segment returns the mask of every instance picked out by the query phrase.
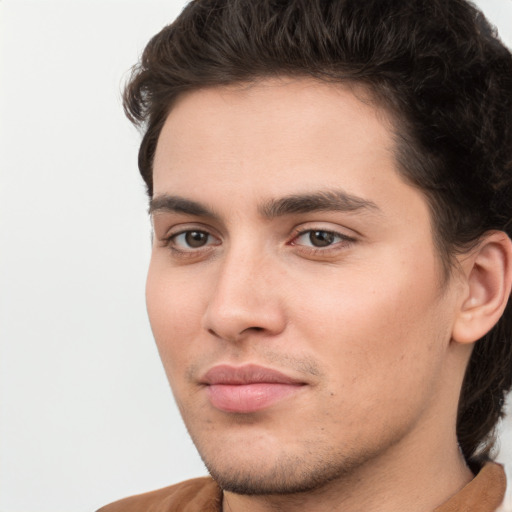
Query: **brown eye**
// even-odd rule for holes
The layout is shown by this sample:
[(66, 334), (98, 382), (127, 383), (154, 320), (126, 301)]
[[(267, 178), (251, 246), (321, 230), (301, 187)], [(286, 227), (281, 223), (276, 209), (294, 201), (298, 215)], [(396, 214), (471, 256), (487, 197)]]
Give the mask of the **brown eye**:
[(207, 244), (209, 235), (207, 233), (200, 231), (189, 231), (184, 234), (184, 240), (186, 244), (191, 248), (198, 248), (202, 247)]
[(309, 240), (311, 244), (316, 247), (325, 247), (333, 244), (336, 238), (335, 234), (331, 232), (318, 230), (320, 231), (309, 231)]
[(177, 234), (171, 237), (170, 242), (176, 249), (185, 251), (190, 250), (203, 248), (214, 243), (216, 239), (207, 232), (196, 230), (188, 230)]
[(295, 237), (291, 244), (294, 245), (312, 249), (328, 249), (332, 247), (335, 248), (342, 248), (354, 242), (354, 238), (333, 231), (317, 229), (309, 229), (301, 232)]

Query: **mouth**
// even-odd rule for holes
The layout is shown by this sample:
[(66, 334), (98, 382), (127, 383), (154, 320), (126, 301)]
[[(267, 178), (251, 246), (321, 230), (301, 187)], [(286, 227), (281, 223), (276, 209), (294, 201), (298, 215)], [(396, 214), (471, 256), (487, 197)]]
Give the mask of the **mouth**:
[(224, 412), (235, 413), (250, 413), (265, 409), (299, 392), (306, 383), (286, 375), (278, 371), (256, 365), (246, 365), (239, 367), (234, 367), (227, 365), (220, 365), (214, 367), (207, 372), (201, 380), (205, 388), (209, 400), (212, 406)]

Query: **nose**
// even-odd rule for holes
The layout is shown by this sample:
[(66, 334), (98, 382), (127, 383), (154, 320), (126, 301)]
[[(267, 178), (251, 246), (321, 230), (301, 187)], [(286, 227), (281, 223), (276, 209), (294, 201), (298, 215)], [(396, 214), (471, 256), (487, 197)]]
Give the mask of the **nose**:
[(247, 251), (232, 251), (221, 263), (218, 268), (216, 280), (203, 317), (203, 326), (210, 334), (227, 341), (236, 342), (255, 334), (264, 337), (276, 336), (284, 330), (286, 323), (286, 319), (281, 298), (278, 274), (279, 270), (271, 258), (255, 254), (247, 254)]

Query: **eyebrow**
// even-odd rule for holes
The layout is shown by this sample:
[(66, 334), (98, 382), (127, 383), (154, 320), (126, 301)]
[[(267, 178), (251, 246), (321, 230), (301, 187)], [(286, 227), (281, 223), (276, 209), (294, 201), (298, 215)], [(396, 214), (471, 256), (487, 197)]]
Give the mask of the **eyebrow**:
[(164, 194), (151, 199), (148, 212), (151, 214), (162, 211), (169, 212), (181, 213), (195, 216), (216, 217), (218, 216), (209, 209), (200, 203), (179, 196), (175, 196)]
[(270, 200), (260, 207), (260, 213), (265, 217), (270, 219), (281, 216), (293, 214), (300, 214), (318, 211), (330, 211), (353, 212), (361, 210), (381, 213), (381, 211), (375, 203), (357, 196), (349, 194), (342, 190), (329, 190), (306, 194), (295, 194), (278, 199), (274, 199)]
[[(267, 219), (271, 219), (288, 215), (324, 211), (339, 211), (343, 212), (372, 211), (376, 213), (382, 213), (375, 203), (357, 196), (349, 194), (342, 190), (328, 190), (302, 194), (295, 194), (276, 199), (271, 199), (262, 204), (258, 209), (260, 214)], [(151, 199), (149, 210), (150, 214), (163, 211), (168, 212), (182, 213), (188, 215), (215, 218), (220, 218), (215, 212), (201, 203), (178, 196), (163, 194)]]

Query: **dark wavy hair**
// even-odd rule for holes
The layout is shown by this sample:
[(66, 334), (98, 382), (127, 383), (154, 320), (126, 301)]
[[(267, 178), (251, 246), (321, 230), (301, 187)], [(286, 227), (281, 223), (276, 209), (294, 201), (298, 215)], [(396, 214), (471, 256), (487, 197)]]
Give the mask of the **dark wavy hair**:
[[(451, 271), (455, 254), (467, 251), (489, 230), (500, 230), (512, 235), (512, 56), (482, 14), (474, 5), (464, 0), (196, 0), (189, 3), (178, 18), (151, 39), (144, 51), (140, 63), (134, 67), (124, 92), (124, 108), (130, 120), (144, 129), (139, 155), (139, 169), (152, 196), (152, 164), (160, 131), (175, 100), (182, 93), (207, 87), (251, 81), (274, 76), (302, 76), (335, 83), (353, 83), (365, 86), (374, 100), (392, 114), (396, 130), (396, 154), (401, 173), (409, 182), (423, 191), (429, 203), (435, 232), (435, 240), (447, 273)], [(510, 300), (504, 315), (493, 329), (476, 343), (467, 369), (459, 402), (457, 429), (458, 439), (466, 460), (492, 457), (495, 427), (502, 414), (505, 396), (512, 386), (512, 306)]]

